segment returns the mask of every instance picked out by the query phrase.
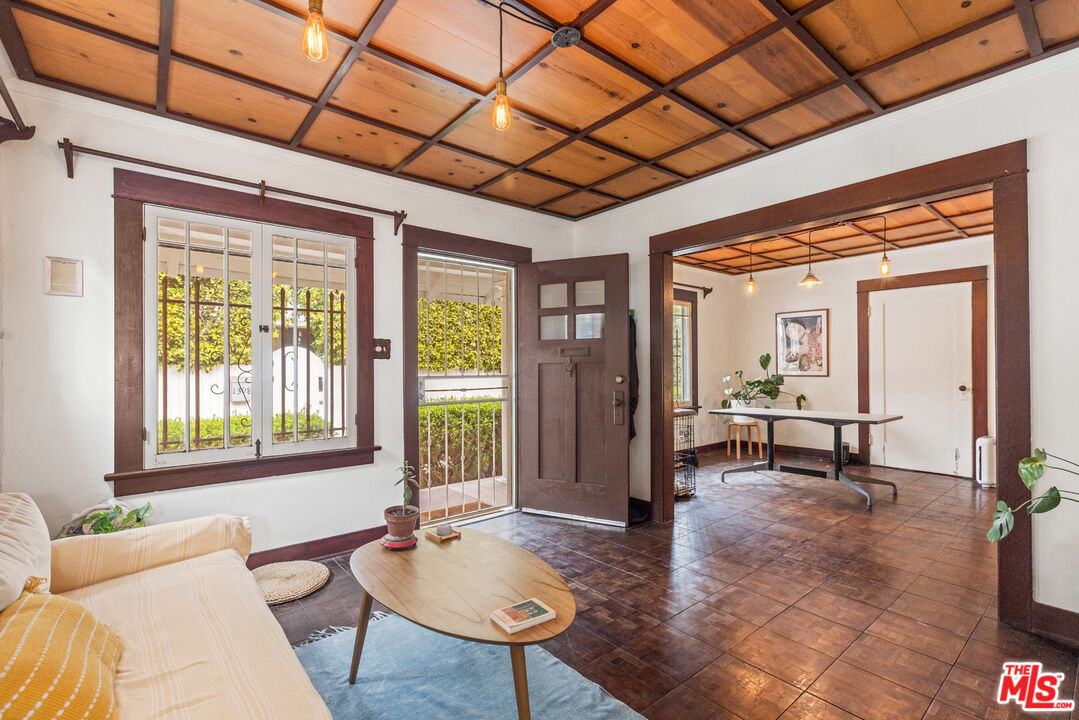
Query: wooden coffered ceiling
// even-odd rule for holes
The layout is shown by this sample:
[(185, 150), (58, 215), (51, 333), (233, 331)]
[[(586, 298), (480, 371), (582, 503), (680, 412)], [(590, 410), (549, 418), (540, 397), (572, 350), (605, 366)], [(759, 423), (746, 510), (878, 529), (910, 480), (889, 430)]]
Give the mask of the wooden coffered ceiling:
[(313, 64), (299, 52), (307, 0), (0, 0), (0, 37), (20, 78), (341, 162), (563, 217), (585, 217), (894, 110), (1079, 44), (1079, 0), (510, 0), (505, 4), (548, 25), (571, 24), (585, 36), (577, 47), (556, 50), (545, 30), (506, 16), (506, 74), (515, 120), (505, 134), (492, 129), (490, 111), (498, 69), (498, 11), (486, 0), (324, 0), (331, 41), (329, 61)]
[[(881, 253), (886, 246), (889, 252), (943, 242), (994, 234), (992, 189), (962, 195), (918, 202), (877, 215), (852, 219), (819, 227), (736, 240), (723, 246), (674, 257), (674, 262), (731, 275), (736, 275), (757, 272), (805, 264), (809, 261), (809, 244), (811, 239), (813, 264), (861, 255)], [(901, 261), (901, 255), (892, 255), (893, 263)]]

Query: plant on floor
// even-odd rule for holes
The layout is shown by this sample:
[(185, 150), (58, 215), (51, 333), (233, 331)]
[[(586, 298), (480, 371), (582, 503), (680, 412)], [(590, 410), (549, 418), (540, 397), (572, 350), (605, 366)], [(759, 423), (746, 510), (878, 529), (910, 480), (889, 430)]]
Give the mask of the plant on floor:
[(133, 509), (125, 513), (124, 509), (118, 505), (111, 509), (92, 513), (86, 516), (82, 525), (83, 534), (100, 534), (111, 533), (129, 529), (145, 527), (147, 518), (151, 516), (153, 511), (150, 502), (141, 507)]
[(412, 536), (419, 512), (419, 508), (411, 504), (413, 494), (412, 485), (415, 480), (415, 475), (411, 464), (406, 460), (398, 470), (400, 477), (394, 484), (403, 486), (403, 504), (389, 507), (383, 512), (389, 535), (395, 538), (407, 538)]
[[(1009, 507), (1005, 501), (999, 499), (991, 528), (986, 535), (990, 542), (997, 542), (1007, 536), (1013, 529), (1015, 520), (1014, 514), (1026, 506), (1028, 515), (1047, 512), (1055, 508), (1064, 500), (1079, 503), (1079, 492), (1059, 489), (1053, 485), (1049, 490), (1024, 502), (1014, 509)], [(1051, 454), (1040, 448), (1035, 450), (1033, 456), (1022, 459), (1018, 465), (1018, 473), (1025, 486), (1033, 492), (1034, 485), (1042, 478), (1046, 469), (1058, 470), (1079, 476), (1079, 472), (1071, 468), (1047, 464), (1050, 458), (1079, 469), (1079, 464)]]
[[(745, 380), (743, 371), (739, 370), (731, 375), (724, 376), (723, 380), (726, 385), (725, 393), (726, 397), (722, 402), (722, 408), (731, 408), (735, 402), (739, 402), (742, 406), (750, 407), (752, 402), (762, 398), (766, 398), (773, 401), (778, 399), (781, 395), (793, 398), (798, 409), (802, 409), (807, 397), (803, 394), (796, 395), (782, 389), (785, 382), (784, 376), (780, 374), (769, 374), (769, 369), (772, 359), (771, 354), (767, 353), (760, 356), (759, 363), (766, 375), (750, 380)], [(731, 385), (732, 377), (737, 378), (740, 387), (735, 388)]]

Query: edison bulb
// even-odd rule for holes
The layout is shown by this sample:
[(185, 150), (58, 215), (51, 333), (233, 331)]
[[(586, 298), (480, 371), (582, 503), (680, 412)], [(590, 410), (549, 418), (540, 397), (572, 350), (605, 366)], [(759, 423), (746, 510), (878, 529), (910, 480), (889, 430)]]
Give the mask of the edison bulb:
[(747, 280), (745, 285), (746, 293), (751, 295), (755, 293), (756, 287), (756, 283), (752, 276)]
[(313, 0), (309, 6), (309, 13), (303, 34), (301, 46), (304, 54), (310, 59), (316, 62), (321, 62), (327, 59), (329, 54), (328, 47), (328, 42), (322, 10), (322, 0)]
[(506, 92), (506, 82), (501, 76), (498, 81), (494, 108), (493, 113), (493, 123), (495, 128), (500, 131), (504, 131), (508, 129), (511, 121), (511, 114), (509, 102)]
[(880, 276), (887, 276), (890, 272), (890, 262), (886, 254), (882, 258), (880, 265)]

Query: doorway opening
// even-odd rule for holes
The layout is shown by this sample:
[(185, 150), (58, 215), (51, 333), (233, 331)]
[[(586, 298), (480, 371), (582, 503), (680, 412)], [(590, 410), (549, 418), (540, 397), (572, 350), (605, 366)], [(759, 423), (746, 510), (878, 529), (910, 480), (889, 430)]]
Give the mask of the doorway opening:
[(515, 309), (515, 269), (510, 266), (418, 252), (416, 260), (416, 331), (417, 369), (416, 409), (418, 448), (416, 471), (421, 522), (457, 519), (503, 509), (515, 504)]

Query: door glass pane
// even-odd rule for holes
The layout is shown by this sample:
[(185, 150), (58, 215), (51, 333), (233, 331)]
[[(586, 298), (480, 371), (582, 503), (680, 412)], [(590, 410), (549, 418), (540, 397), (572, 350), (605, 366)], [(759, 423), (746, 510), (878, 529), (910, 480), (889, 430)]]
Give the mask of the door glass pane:
[(293, 238), (281, 236), (276, 234), (272, 236), (272, 253), (275, 258), (292, 258), (295, 254), (295, 241)]
[(567, 338), (567, 315), (555, 315), (553, 316), (544, 316), (540, 317), (540, 340), (558, 340)]
[(540, 301), (539, 305), (541, 309), (566, 307), (568, 302), (568, 287), (566, 283), (550, 284), (540, 285)]
[(603, 305), (605, 301), (605, 284), (604, 280), (593, 280), (591, 281), (582, 281), (575, 283), (575, 306), (582, 306)]
[(245, 230), (230, 229), (228, 231), (228, 246), (230, 251), (237, 252), (250, 253), (252, 249), (252, 232)]
[(192, 245), (222, 249), (225, 244), (225, 230), (221, 227), (195, 223), (190, 223), (190, 241)]
[(604, 313), (582, 313), (575, 316), (576, 322), (575, 326), (576, 332), (575, 337), (578, 339), (595, 339), (602, 338), (603, 334)]

